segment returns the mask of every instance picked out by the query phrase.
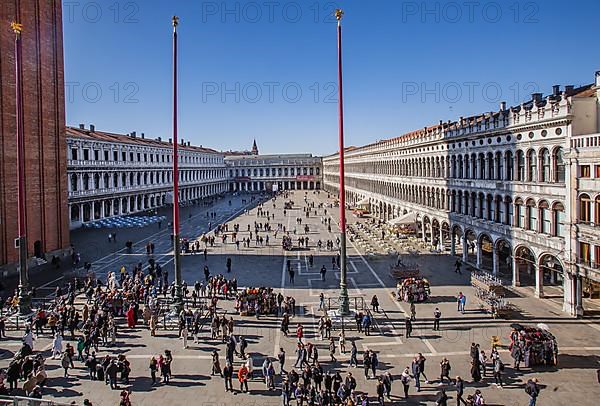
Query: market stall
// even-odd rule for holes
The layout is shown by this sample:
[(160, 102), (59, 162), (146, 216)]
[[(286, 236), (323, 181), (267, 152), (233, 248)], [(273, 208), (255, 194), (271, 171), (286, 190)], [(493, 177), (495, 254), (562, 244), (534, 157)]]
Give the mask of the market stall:
[(549, 327), (545, 324), (541, 323), (534, 327), (530, 326), (523, 326), (519, 324), (512, 324), (513, 331), (511, 332), (509, 349), (514, 360), (520, 358), (523, 362), (525, 367), (530, 367), (542, 365), (547, 366), (556, 366), (558, 363), (558, 345), (555, 336), (549, 332)]
[(235, 308), (241, 316), (250, 316), (256, 314), (257, 305), (261, 314), (271, 314), (276, 313), (277, 308), (276, 305), (276, 295), (271, 288), (259, 287), (261, 288), (254, 288), (250, 287), (239, 291), (235, 301)]
[(488, 273), (479, 271), (472, 271), (471, 276), (471, 284), (475, 290), (475, 295), (481, 302), (480, 307), (488, 313), (494, 318), (502, 318), (507, 316), (514, 311), (514, 306), (504, 298), (505, 290), (502, 281), (498, 278)]
[(424, 302), (430, 297), (430, 286), (429, 282), (426, 278), (418, 277), (412, 277), (410, 278), (406, 278), (397, 283), (397, 292), (396, 294), (397, 300), (408, 302)]

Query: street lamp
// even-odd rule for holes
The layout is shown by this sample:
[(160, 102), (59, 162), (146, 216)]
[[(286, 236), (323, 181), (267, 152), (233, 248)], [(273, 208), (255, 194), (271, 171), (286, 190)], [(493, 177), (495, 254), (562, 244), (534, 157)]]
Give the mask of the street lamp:
[(18, 237), (14, 243), (19, 250), (19, 284), (18, 288), (19, 300), (19, 314), (23, 316), (31, 314), (31, 298), (29, 292), (29, 287), (27, 259), (28, 254), (26, 208), (25, 173), (25, 144), (23, 128), (22, 80), (21, 82), (22, 70), (22, 47), (21, 40), (22, 24), (12, 21), (11, 26), (15, 34), (15, 93), (16, 115), (17, 170), (17, 191), (18, 233)]
[(344, 137), (343, 114), (343, 100), (342, 77), (342, 37), (341, 22), (344, 12), (340, 9), (336, 9), (335, 14), (337, 22), (338, 67), (338, 85), (339, 99), (338, 103), (339, 111), (339, 156), (340, 161), (339, 168), (340, 186), (339, 190), (340, 224), (340, 281), (339, 304), (339, 312), (342, 316), (350, 313), (347, 283), (346, 250), (346, 227), (345, 204), (344, 160)]
[(179, 195), (179, 183), (178, 140), (177, 136), (178, 132), (177, 123), (177, 27), (179, 23), (179, 19), (176, 15), (172, 17), (173, 35), (173, 152), (172, 163), (173, 171), (173, 240), (174, 258), (175, 280), (175, 293), (172, 305), (173, 310), (179, 313), (183, 307), (181, 266), (180, 247)]

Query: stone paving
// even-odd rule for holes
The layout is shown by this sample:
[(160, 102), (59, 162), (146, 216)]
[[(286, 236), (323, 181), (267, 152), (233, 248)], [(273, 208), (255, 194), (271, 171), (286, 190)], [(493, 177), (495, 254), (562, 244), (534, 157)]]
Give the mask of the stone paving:
[[(543, 388), (538, 405), (595, 404), (593, 397), (600, 395), (596, 372), (600, 365), (600, 326), (597, 319), (576, 320), (565, 316), (553, 301), (535, 299), (525, 287), (512, 292), (510, 300), (519, 310), (510, 320), (494, 319), (480, 311), (466, 272), (458, 276), (453, 270), (454, 258), (444, 254), (420, 254), (418, 260), (422, 272), (432, 283), (432, 297), (427, 303), (417, 304), (417, 321), (411, 338), (404, 337), (404, 320), (408, 305), (392, 298), (395, 282), (389, 275), (389, 266), (396, 257), (379, 255), (367, 256), (350, 242), (348, 248), (348, 282), (351, 299), (363, 297), (367, 304), (375, 293), (385, 313), (376, 314), (374, 334), (368, 337), (353, 331), (346, 332), (347, 341), (356, 340), (359, 352), (366, 348), (377, 351), (380, 361), (379, 372), (389, 371), (397, 378), (417, 352), (422, 352), (427, 359), (426, 373), (432, 383), (423, 385), (419, 394), (411, 387), (409, 401), (400, 398), (401, 384), (397, 381), (393, 384), (392, 397), (386, 404), (433, 404), (438, 389), (440, 360), (447, 356), (452, 366), (451, 376), (462, 375), (467, 382), (465, 394), (472, 394), (476, 388), (483, 391), (487, 404), (506, 405), (527, 405), (528, 397), (522, 388), (527, 379), (537, 376)], [(283, 198), (277, 198), (275, 210), (269, 200), (264, 206), (276, 215), (271, 224), (283, 223), (289, 231), (294, 229), (296, 216), (309, 224), (310, 251), (282, 251), (280, 232), (276, 240), (272, 233), (269, 247), (236, 248), (234, 244), (218, 244), (209, 251), (207, 262), (202, 255), (185, 255), (183, 262), (183, 277), (190, 284), (203, 279), (202, 269), (206, 263), (213, 274), (224, 273), (226, 258), (233, 258), (232, 276), (237, 278), (240, 286), (271, 286), (297, 299), (298, 314), (291, 322), (304, 324), (307, 340), (317, 344), (324, 369), (353, 372), (358, 382), (358, 391), (367, 391), (375, 404), (375, 379), (366, 380), (361, 369), (348, 368), (349, 355), (339, 355), (336, 363), (328, 362), (328, 345), (317, 338), (318, 296), (321, 291), (328, 297), (337, 298), (339, 272), (331, 269), (332, 251), (318, 251), (316, 240), (335, 239), (321, 220), (325, 215), (322, 209), (307, 219), (302, 212), (303, 199), (329, 204), (326, 193), (295, 192), (292, 197), (296, 205), (283, 216)], [(173, 330), (161, 330), (157, 337), (150, 337), (147, 328), (128, 329), (124, 325), (119, 331), (117, 348), (100, 348), (100, 355), (124, 353), (132, 363), (131, 384), (123, 386), (132, 390), (132, 404), (175, 404), (226, 405), (236, 403), (270, 405), (281, 404), (280, 391), (269, 391), (258, 377), (250, 382), (250, 394), (225, 393), (222, 378), (210, 376), (210, 353), (217, 348), (223, 364), (224, 344), (209, 338), (206, 330), (200, 343), (192, 343), (186, 350)], [(477, 384), (471, 384), (468, 361), (470, 342), (476, 342), (489, 353), (492, 336), (500, 336), (503, 345), (508, 344), (509, 326), (513, 322), (529, 325), (545, 322), (558, 339), (560, 354), (558, 368), (544, 368), (513, 370), (510, 357), (505, 348), (500, 354), (507, 367), (505, 372), (506, 384), (503, 390), (494, 386), (490, 377)], [(119, 393), (100, 382), (88, 380), (82, 363), (77, 362), (70, 378), (64, 379), (58, 360), (48, 360), (49, 383), (44, 398), (66, 403), (89, 398), (96, 405), (113, 405), (118, 403)], [(296, 338), (280, 335), (276, 317), (242, 317), (234, 315), (236, 322), (235, 333), (245, 335), (258, 370), (265, 356), (273, 357), (280, 346), (287, 352), (287, 370), (293, 365)], [(151, 385), (148, 368), (149, 357), (162, 353), (166, 348), (174, 351), (173, 379), (169, 385)], [(221, 222), (237, 215), (229, 224), (239, 223), (242, 237), (246, 236), (247, 225), (258, 221), (255, 208), (247, 213), (238, 196), (229, 207), (228, 197), (220, 201), (219, 214)], [(133, 256), (119, 251), (97, 260), (93, 268), (100, 275), (123, 264), (132, 265), (146, 260), (143, 238), (134, 248)], [(156, 257), (168, 270), (172, 260), (168, 232), (158, 231), (150, 238), (157, 246)], [(208, 231), (205, 214), (199, 208), (196, 217), (186, 218), (185, 232), (190, 238)], [(16, 351), (20, 345), (17, 332), (8, 331), (9, 339), (0, 341), (1, 348)], [(464, 315), (457, 311), (455, 298), (460, 290), (467, 295), (467, 311)], [(285, 265), (288, 258), (298, 271), (293, 286), (288, 281)], [(442, 311), (441, 331), (432, 331), (432, 322), (435, 306)], [(39, 337), (35, 349), (49, 353), (50, 337)], [(338, 216), (337, 208), (327, 208), (327, 217), (332, 216), (332, 232)], [(232, 302), (219, 301), (219, 306), (232, 314)], [(318, 271), (324, 264), (328, 269), (326, 280), (322, 282)], [(309, 268), (307, 257), (314, 254), (314, 268)], [(447, 386), (448, 394), (455, 403), (453, 386)], [(364, 221), (348, 214), (348, 222)], [(9, 360), (3, 359), (0, 366), (5, 368)], [(299, 226), (296, 237), (303, 235)]]

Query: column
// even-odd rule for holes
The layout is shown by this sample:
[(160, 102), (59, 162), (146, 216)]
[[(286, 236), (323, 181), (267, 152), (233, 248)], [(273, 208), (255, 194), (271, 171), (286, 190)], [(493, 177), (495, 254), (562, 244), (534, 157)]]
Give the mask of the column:
[(439, 241), (440, 251), (443, 251), (443, 245), (444, 247), (443, 240), (443, 229), (441, 224), (440, 223), (439, 236)]
[(492, 252), (493, 262), (493, 275), (496, 276), (497, 276), (499, 269), (499, 255), (496, 248), (493, 248), (493, 254)]
[(563, 280), (563, 311), (567, 313), (572, 316), (576, 315), (576, 302), (575, 298), (576, 292), (575, 283), (575, 276), (569, 272), (565, 272)]
[(456, 255), (456, 241), (455, 237), (453, 233), (451, 233), (451, 255), (454, 256)]
[(82, 203), (80, 204), (79, 205), (79, 221), (83, 223), (84, 207), (83, 209), (84, 204)]
[(422, 228), (421, 226), (422, 232), (422, 241), (425, 242), (426, 242), (426, 230), (424, 221), (421, 221)]
[(478, 240), (476, 246), (477, 250), (476, 257), (476, 264), (477, 268), (481, 268), (482, 264), (482, 245), (481, 240), (482, 239)]
[(535, 265), (530, 265), (528, 266), (532, 267), (535, 274), (535, 291), (534, 296), (537, 298), (543, 298), (544, 294), (543, 293), (543, 270), (542, 268)]
[(520, 286), (519, 263), (517, 259), (513, 255), (512, 260), (512, 272), (513, 270), (512, 285), (513, 287), (517, 287)]
[(466, 236), (462, 236), (464, 237), (461, 237), (462, 243), (462, 260), (463, 262), (467, 262), (468, 258), (468, 247), (467, 240)]
[(582, 288), (582, 276), (580, 275), (576, 275), (575, 277), (576, 283), (575, 302), (576, 306), (575, 310), (575, 314), (578, 318), (584, 315), (583, 301)]

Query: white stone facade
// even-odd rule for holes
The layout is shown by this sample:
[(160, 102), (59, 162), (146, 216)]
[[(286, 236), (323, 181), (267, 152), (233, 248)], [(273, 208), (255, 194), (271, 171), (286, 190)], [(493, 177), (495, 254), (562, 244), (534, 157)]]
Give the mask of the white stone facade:
[[(345, 154), (346, 199), (351, 204), (368, 197), (372, 212), (383, 220), (389, 220), (410, 212), (416, 212), (421, 238), (462, 257), (464, 261), (510, 279), (514, 286), (532, 284), (536, 296), (544, 297), (544, 285), (553, 285), (563, 292), (564, 310), (573, 315), (581, 315), (583, 311), (582, 295), (597, 295), (600, 281), (600, 119), (600, 74), (596, 73), (596, 83), (576, 89), (568, 85), (562, 93), (557, 85), (550, 96), (534, 94), (529, 102), (508, 109), (503, 103), (498, 111), (460, 119), (454, 122), (444, 122), (395, 138), (348, 150)], [(339, 189), (339, 155), (323, 157), (324, 189), (336, 193)]]
[[(71, 228), (75, 228), (84, 223), (109, 217), (146, 211), (172, 202), (172, 144), (158, 139), (147, 139), (132, 133), (128, 135), (115, 134), (96, 131), (92, 126), (88, 130), (81, 128), (67, 128), (67, 146), (68, 201)], [(228, 188), (228, 173), (225, 167), (223, 154), (206, 148), (192, 146), (187, 143), (180, 145), (179, 152), (180, 202), (183, 204), (226, 192)]]
[(226, 156), (225, 161), (228, 169), (230, 180), (230, 191), (246, 191), (250, 192), (259, 191), (274, 191), (273, 186), (277, 190), (321, 190), (322, 178), (321, 157), (314, 157), (310, 154), (284, 154), (282, 155), (236, 155)]

